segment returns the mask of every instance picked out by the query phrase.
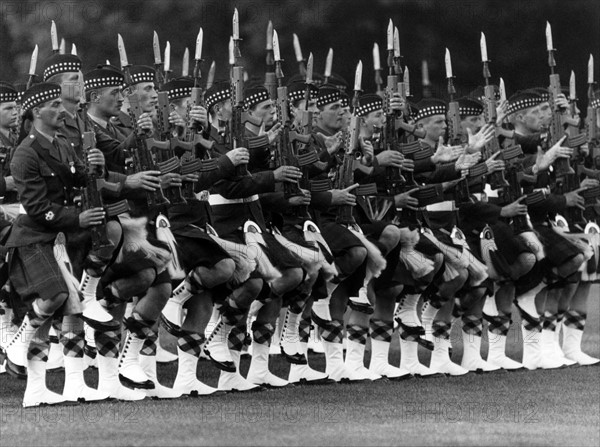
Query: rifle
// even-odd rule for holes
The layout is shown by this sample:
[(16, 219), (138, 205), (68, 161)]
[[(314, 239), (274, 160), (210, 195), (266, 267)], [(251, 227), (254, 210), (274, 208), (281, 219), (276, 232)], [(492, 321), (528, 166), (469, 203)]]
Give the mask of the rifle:
[[(249, 115), (245, 109), (243, 93), (244, 91), (244, 70), (241, 64), (241, 54), (239, 46), (239, 22), (237, 9), (235, 9), (233, 20), (233, 65), (231, 71), (231, 90), (232, 116), (229, 123), (229, 132), (231, 144), (231, 149), (235, 149), (239, 147), (247, 147), (247, 139), (245, 135), (245, 124), (248, 122), (259, 126), (263, 123), (258, 119)], [(247, 165), (237, 165), (235, 169), (237, 176), (245, 176), (248, 172)]]
[(462, 145), (464, 138), (460, 125), (460, 115), (459, 104), (455, 99), (456, 91), (454, 86), (450, 53), (446, 47), (445, 61), (446, 69), (446, 75), (448, 82), (448, 93), (450, 97), (450, 101), (448, 107), (448, 145)]
[[(81, 95), (81, 103), (84, 127), (82, 135), (83, 151), (83, 158), (86, 173), (85, 180), (85, 185), (81, 191), (81, 207), (83, 211), (94, 208), (103, 208), (108, 217), (115, 217), (130, 210), (128, 202), (124, 199), (115, 203), (107, 205), (103, 204), (102, 191), (109, 191), (117, 195), (121, 189), (121, 185), (114, 183), (108, 182), (103, 178), (101, 170), (89, 164), (88, 159), (88, 154), (91, 149), (96, 147), (96, 143), (95, 132), (88, 130), (87, 109), (87, 105), (85, 102), (85, 95)], [(106, 218), (103, 218), (102, 224), (90, 227), (92, 246), (92, 250), (97, 253), (104, 251), (112, 251), (114, 245), (108, 238), (106, 230)]]
[(381, 70), (380, 58), (379, 47), (377, 43), (374, 43), (373, 50), (373, 58), (375, 77), (376, 90), (378, 95), (383, 96), (383, 90), (382, 88), (383, 82), (381, 74), (382, 68)]
[(588, 148), (587, 166), (593, 169), (600, 169), (600, 134), (597, 125), (598, 110), (592, 105), (596, 99), (594, 89), (593, 65), (594, 61), (591, 54), (588, 64), (588, 101), (586, 119), (585, 123)]
[(161, 87), (165, 83), (165, 79), (162, 71), (163, 69), (163, 62), (161, 58), (161, 53), (159, 39), (158, 35), (156, 31), (154, 31), (153, 38), (153, 49), (155, 64), (154, 62), (155, 74), (155, 84)]
[(299, 70), (299, 74), (303, 76), (306, 76), (307, 66), (304, 65), (304, 60), (301, 49), (299, 39), (296, 33), (293, 33), (293, 45), (297, 63), (298, 61)]
[(302, 172), (303, 176), (300, 180), (300, 186), (313, 192), (323, 192), (331, 190), (332, 187), (330, 179), (324, 179), (310, 180), (309, 166), (319, 162), (317, 151), (313, 146), (314, 138), (312, 134), (313, 112), (309, 109), (309, 105), (311, 93), (310, 87), (313, 83), (313, 67), (314, 61), (312, 53), (310, 53), (305, 69), (306, 81), (306, 87), (304, 97), (305, 102), (303, 109), (298, 109), (296, 113), (300, 113), (300, 123), (294, 134), (295, 143), (295, 153)]
[[(501, 188), (499, 196), (501, 205), (506, 205), (512, 203), (520, 198), (523, 194), (520, 175), (523, 169), (523, 153), (519, 144), (505, 149), (503, 153), (503, 157), (505, 164), (505, 175), (507, 182), (505, 186)], [(511, 224), (516, 235), (530, 230), (527, 220), (527, 216), (518, 215), (512, 218)]]
[[(287, 88), (283, 83), (284, 76), (281, 66), (282, 61), (280, 55), (278, 36), (277, 31), (272, 31), (272, 46), (275, 64), (275, 72), (278, 84), (276, 92), (277, 97), (276, 104), (277, 116), (282, 125), (282, 130), (279, 135), (277, 142), (277, 147), (275, 153), (275, 159), (276, 167), (285, 166), (291, 166), (302, 167), (299, 163), (298, 159), (294, 153), (292, 144), (296, 141), (306, 144), (310, 141), (310, 136), (302, 136), (290, 129), (292, 121), (290, 113)], [(298, 183), (284, 182), (284, 198), (303, 195)]]
[[(552, 118), (546, 141), (546, 151), (554, 146), (565, 134), (563, 119), (563, 114), (557, 103), (558, 98), (561, 93), (561, 86), (559, 73), (555, 73), (556, 62), (554, 57), (555, 49), (553, 48), (552, 39), (551, 28), (549, 23), (547, 23), (546, 34), (548, 57), (548, 64), (550, 68), (550, 87), (549, 85), (550, 97), (549, 101), (552, 112)], [(565, 158), (558, 158), (554, 164), (554, 173), (557, 178), (573, 172), (570, 165), (570, 160)]]
[[(201, 134), (205, 131), (200, 123), (192, 122), (190, 115), (192, 107), (196, 106), (200, 106), (204, 107), (204, 90), (200, 87), (201, 73), (200, 69), (203, 35), (203, 30), (200, 28), (196, 43), (194, 74), (194, 86), (191, 91), (191, 97), (188, 103), (186, 113), (186, 131), (183, 143), (177, 138), (172, 138), (171, 142), (172, 146), (180, 149), (183, 153), (181, 157), (181, 175), (191, 174), (199, 171), (211, 164), (211, 169), (216, 167), (216, 160), (210, 160), (202, 161), (215, 143), (204, 138)], [(185, 181), (183, 184), (183, 191), (184, 197), (188, 200), (195, 200), (194, 187), (194, 183)], [(200, 157), (197, 157), (197, 152), (201, 152)]]
[(274, 50), (273, 25), (271, 21), (268, 22), (266, 41), (266, 66), (265, 81), (264, 85), (268, 91), (271, 98), (276, 97), (278, 83), (275, 70), (274, 63)]
[[(487, 46), (484, 33), (482, 31), (480, 44), (481, 48), (483, 68), (483, 76), (485, 81), (484, 94), (485, 98), (484, 103), (484, 121), (496, 128), (497, 115), (496, 106), (496, 98), (494, 88), (490, 83), (491, 74), (489, 68), (489, 61), (487, 55)], [(501, 152), (497, 159), (503, 160), (503, 153), (496, 135), (490, 142), (486, 144), (483, 153), (484, 160), (490, 158), (494, 153)], [(503, 171), (492, 173), (486, 177), (492, 189), (497, 189), (508, 185)]]
[[(390, 103), (391, 99), (399, 90), (401, 84), (398, 81), (398, 74), (401, 70), (399, 60), (399, 45), (397, 42), (397, 34), (394, 34), (392, 21), (390, 19), (387, 32), (387, 48), (388, 54), (387, 61), (388, 69), (387, 84), (384, 91), (383, 108), (386, 118), (385, 128), (382, 134), (382, 144), (383, 150), (398, 150), (398, 131), (397, 124), (401, 120), (399, 112), (392, 109)], [(401, 193), (407, 181), (402, 175), (399, 169), (391, 167), (386, 167), (385, 172), (386, 186), (387, 194), (392, 196)]]
[[(180, 166), (180, 160), (175, 154), (171, 140), (171, 125), (169, 118), (170, 105), (167, 92), (158, 92), (158, 102), (156, 107), (157, 125), (159, 140), (152, 138), (146, 140), (151, 151), (156, 154), (157, 165), (162, 173), (181, 173)], [(175, 205), (188, 203), (183, 197), (180, 186), (172, 186), (165, 190), (165, 195), (171, 204)]]
[[(160, 170), (155, 161), (154, 155), (147, 145), (143, 130), (139, 129), (137, 123), (139, 118), (143, 112), (141, 108), (138, 94), (133, 94), (130, 88), (124, 91), (129, 100), (129, 108), (128, 112), (133, 124), (135, 139), (134, 147), (131, 148), (132, 162), (132, 169), (134, 173), (142, 172), (148, 170)], [(156, 190), (152, 191), (146, 191), (147, 205), (151, 210), (167, 205), (170, 203), (165, 197), (160, 187)], [(131, 85), (132, 81), (130, 67), (122, 37), (119, 33), (118, 38), (118, 47), (120, 55), (121, 65), (124, 71), (126, 84)]]
[[(359, 145), (359, 118), (356, 112), (358, 107), (358, 100), (361, 89), (362, 67), (362, 62), (359, 61), (356, 69), (353, 102), (353, 111), (348, 129), (344, 133), (344, 152), (342, 161), (339, 165), (336, 175), (335, 184), (335, 189), (344, 189), (354, 185), (354, 165)], [(360, 232), (352, 213), (352, 206), (348, 205), (343, 205), (338, 207), (338, 214), (336, 222), (340, 224), (349, 226), (354, 228)], [(373, 183), (361, 185), (355, 189), (355, 195), (377, 195), (377, 186)]]

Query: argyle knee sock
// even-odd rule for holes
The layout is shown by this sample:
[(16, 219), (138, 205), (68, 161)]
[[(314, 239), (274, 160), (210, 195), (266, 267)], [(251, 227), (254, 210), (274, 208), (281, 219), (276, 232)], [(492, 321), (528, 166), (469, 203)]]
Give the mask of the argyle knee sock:
[(379, 319), (371, 319), (370, 321), (369, 334), (371, 339), (391, 343), (393, 334), (393, 322)]
[(98, 355), (109, 358), (118, 358), (119, 354), (119, 346), (121, 339), (121, 331), (120, 326), (110, 330), (95, 330), (95, 337), (96, 347)]
[(205, 341), (205, 337), (201, 334), (187, 331), (181, 331), (181, 335), (177, 339), (178, 348), (184, 352), (185, 352), (196, 357), (200, 356), (202, 345)]
[(369, 331), (369, 328), (354, 324), (349, 324), (346, 326), (346, 330), (347, 336), (349, 341), (353, 341), (362, 345), (366, 345), (367, 340)]
[(61, 336), (61, 343), (63, 347), (63, 353), (65, 357), (83, 358), (84, 352), (84, 337), (85, 337), (81, 315), (75, 315), (73, 316), (67, 316), (63, 317)]
[(321, 338), (325, 341), (332, 343), (342, 343), (343, 339), (343, 321), (334, 319), (332, 319), (325, 328), (319, 327), (320, 331)]
[(144, 341), (143, 345), (140, 351), (140, 355), (149, 356), (156, 356), (157, 344), (158, 338), (158, 334), (152, 327), (151, 330), (148, 334)]
[(255, 321), (252, 324), (252, 330), (253, 342), (261, 344), (270, 346), (271, 340), (274, 330), (274, 326), (269, 323), (262, 323)]

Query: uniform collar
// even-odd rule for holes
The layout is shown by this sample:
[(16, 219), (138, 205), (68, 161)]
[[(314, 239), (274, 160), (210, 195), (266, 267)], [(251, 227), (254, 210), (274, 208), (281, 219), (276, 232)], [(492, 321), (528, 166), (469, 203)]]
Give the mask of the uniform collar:
[(96, 116), (92, 115), (88, 113), (88, 117), (95, 123), (97, 124), (104, 129), (106, 129), (108, 124), (108, 121)]
[(58, 132), (53, 138), (35, 128), (35, 126), (33, 126), (29, 138), (34, 139), (45, 149), (49, 152), (50, 156), (51, 156), (57, 160), (62, 162), (62, 158), (60, 154), (59, 148), (53, 142), (57, 140)]

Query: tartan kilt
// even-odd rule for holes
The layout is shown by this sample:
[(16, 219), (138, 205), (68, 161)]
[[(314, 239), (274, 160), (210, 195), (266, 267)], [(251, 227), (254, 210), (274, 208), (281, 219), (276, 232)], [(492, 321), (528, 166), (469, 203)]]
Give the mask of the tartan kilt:
[[(301, 259), (298, 257), (280, 243), (268, 232), (263, 232), (262, 235), (266, 245), (261, 248), (275, 268), (281, 271), (293, 268), (301, 268)], [(239, 244), (246, 245), (243, 230), (237, 230), (221, 237), (226, 240)], [(255, 271), (250, 277), (256, 277), (257, 272)]]
[(534, 229), (543, 245), (546, 258), (549, 263), (553, 266), (558, 266), (563, 264), (578, 255), (582, 253), (576, 246), (556, 232), (548, 225), (544, 223), (534, 224)]
[(176, 247), (179, 260), (181, 262), (186, 273), (197, 267), (201, 266), (210, 268), (222, 260), (230, 258), (229, 254), (215, 241), (200, 228), (196, 227), (187, 226), (182, 228), (173, 230), (172, 231), (177, 243)]
[[(139, 250), (125, 252), (121, 260), (113, 262), (106, 270), (103, 275), (101, 281), (103, 287), (104, 287), (119, 279), (125, 279), (147, 269), (156, 269), (154, 262), (150, 259), (144, 251)], [(146, 240), (152, 245), (170, 251), (169, 245), (149, 235)], [(162, 278), (154, 285), (169, 282), (168, 277), (168, 272), (165, 271), (158, 275)], [(118, 254), (121, 250), (123, 241), (122, 239), (114, 252)], [(163, 274), (166, 272), (166, 276)]]
[(517, 236), (510, 225), (504, 222), (497, 222), (491, 226), (499, 252), (506, 260), (510, 264), (514, 263), (521, 254), (526, 253), (533, 253), (530, 247), (526, 244), (524, 240)]
[(343, 256), (349, 249), (357, 247), (363, 247), (361, 241), (349, 230), (343, 225), (332, 222), (323, 221), (319, 226), (322, 232), (323, 237), (329, 246), (334, 256), (337, 257)]
[(361, 224), (359, 225), (362, 230), (364, 235), (370, 240), (375, 243), (380, 237), (382, 233), (387, 226), (392, 224), (382, 221), (378, 221), (371, 223)]
[(34, 244), (9, 249), (8, 256), (8, 265), (10, 280), (16, 292), (24, 303), (29, 304), (34, 300), (39, 298), (45, 301), (51, 301), (61, 294), (68, 295), (69, 290), (54, 255), (53, 246), (53, 241)]

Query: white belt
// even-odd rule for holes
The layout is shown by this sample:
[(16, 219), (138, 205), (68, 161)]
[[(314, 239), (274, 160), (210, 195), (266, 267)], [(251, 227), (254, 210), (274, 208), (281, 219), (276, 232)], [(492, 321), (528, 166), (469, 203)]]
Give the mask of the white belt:
[(454, 201), (444, 201), (442, 202), (428, 205), (424, 208), (428, 211), (436, 212), (437, 211), (454, 211), (456, 210), (455, 203)]
[(256, 194), (249, 197), (244, 198), (232, 199), (228, 199), (219, 194), (210, 194), (209, 201), (210, 205), (222, 205), (235, 204), (248, 203), (256, 201), (260, 198)]
[(23, 206), (21, 205), (23, 204), (19, 204), (19, 214), (27, 214)]
[(498, 198), (499, 196), (499, 190), (497, 189), (492, 189), (490, 185), (486, 183), (484, 191), (488, 198), (492, 197), (493, 198)]

